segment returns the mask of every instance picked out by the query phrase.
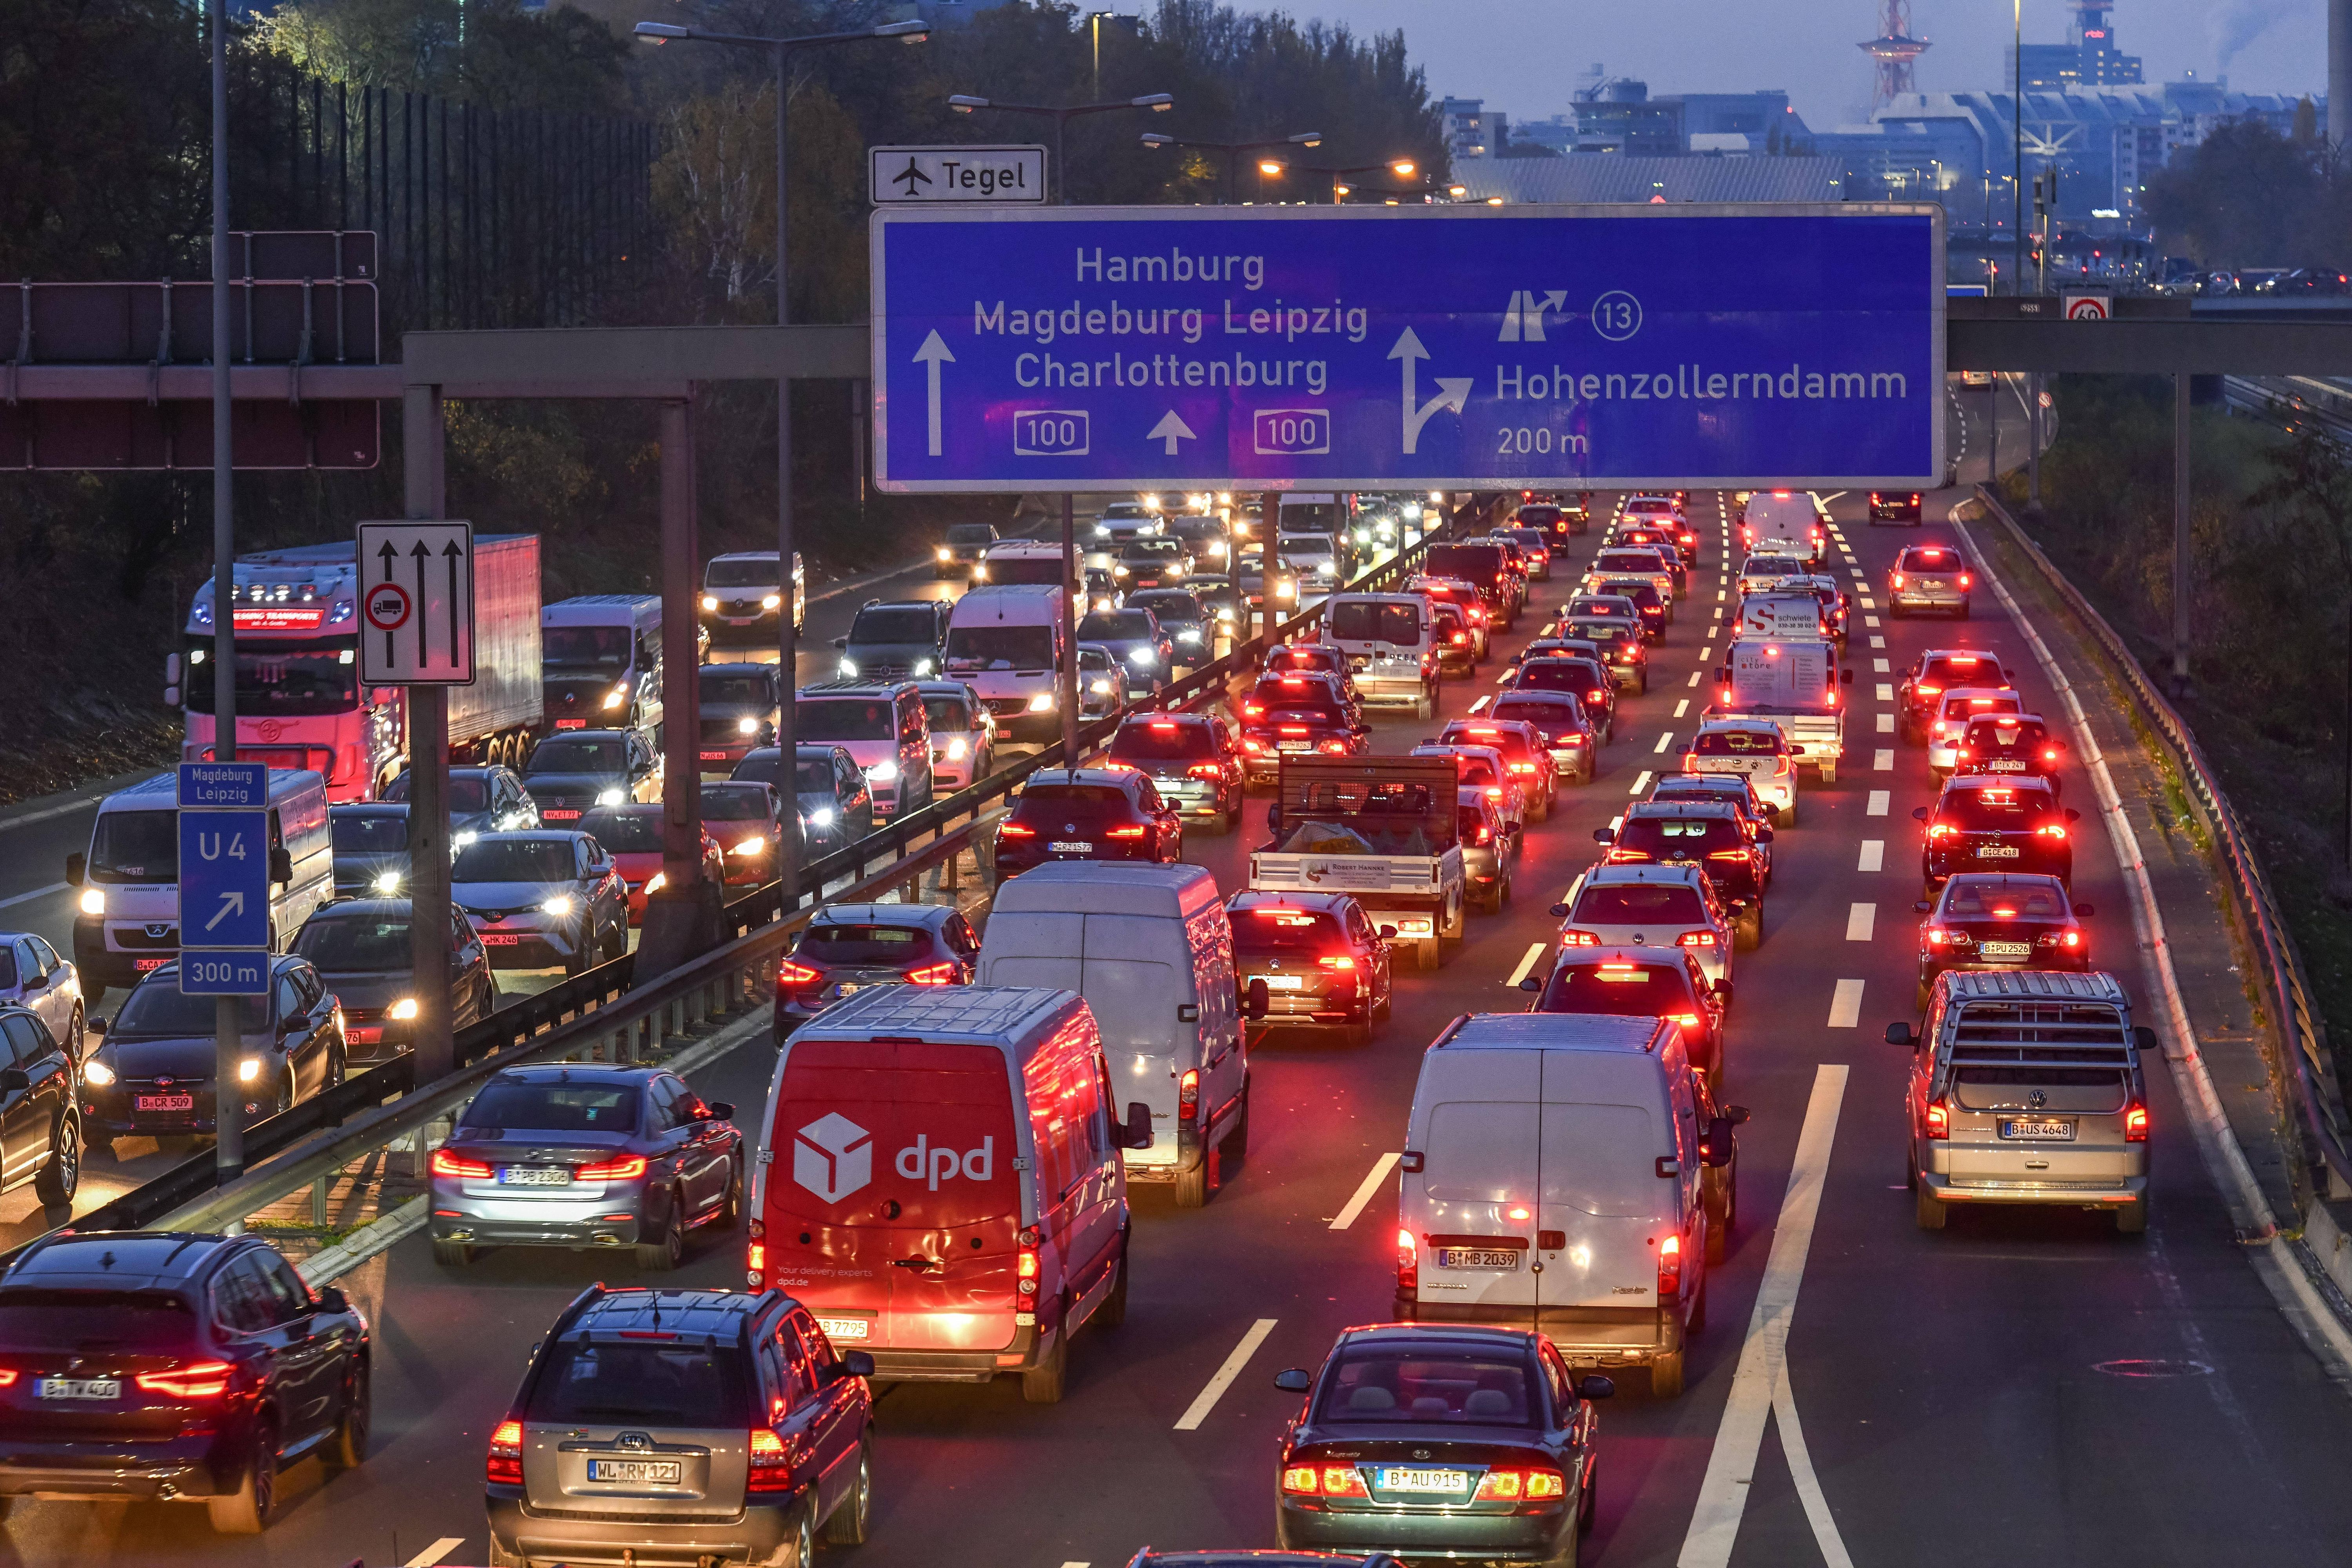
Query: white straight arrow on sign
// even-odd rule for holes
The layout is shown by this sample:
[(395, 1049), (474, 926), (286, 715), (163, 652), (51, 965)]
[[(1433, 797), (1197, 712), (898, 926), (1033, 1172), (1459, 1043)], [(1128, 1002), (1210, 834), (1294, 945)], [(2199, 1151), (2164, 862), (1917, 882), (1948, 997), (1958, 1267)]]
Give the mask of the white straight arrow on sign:
[(1465, 408), (1473, 382), (1472, 378), (1436, 378), (1441, 391), (1427, 405), (1417, 405), (1417, 362), (1430, 355), (1411, 327), (1406, 327), (1388, 358), (1402, 360), (1402, 451), (1410, 456), (1417, 453), (1418, 437), (1425, 423), (1441, 409), (1450, 408), (1458, 414)]
[(914, 355), (915, 362), (925, 363), (927, 370), (928, 456), (942, 456), (941, 363), (953, 363), (954, 356), (934, 328)]
[(1171, 408), (1149, 432), (1146, 439), (1165, 441), (1165, 454), (1171, 456), (1178, 455), (1178, 440), (1197, 438), (1196, 435)]

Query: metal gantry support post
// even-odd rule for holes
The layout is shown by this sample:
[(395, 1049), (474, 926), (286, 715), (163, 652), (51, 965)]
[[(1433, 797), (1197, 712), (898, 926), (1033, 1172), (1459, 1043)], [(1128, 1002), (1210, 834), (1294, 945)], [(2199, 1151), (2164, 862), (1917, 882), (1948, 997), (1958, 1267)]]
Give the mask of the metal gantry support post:
[[(782, 792), (794, 825), (779, 858), (780, 912), (788, 915), (797, 908), (799, 861), (805, 848), (805, 834), (799, 828), (796, 782), (796, 681), (798, 585), (794, 567), (796, 546), (792, 484), (793, 460), (790, 379), (778, 379), (778, 531), (780, 593), (778, 641), (780, 689), (776, 737), (785, 784)], [(774, 51), (776, 108), (775, 185), (776, 316), (779, 326), (789, 326), (787, 254), (788, 175), (788, 79), (791, 50), (780, 46)]]
[[(413, 1037), (414, 1078), (418, 1086), (437, 1079), (455, 1069), (448, 997), (452, 910), (447, 771), (449, 763), (446, 688), (436, 685), (413, 685), (404, 689), (409, 762), (408, 844), (412, 970), (419, 1011)], [(411, 386), (404, 395), (402, 428), (404, 516), (421, 521), (446, 516), (445, 414), (438, 386)]]
[(1076, 634), (1077, 602), (1084, 595), (1084, 576), (1076, 549), (1074, 495), (1066, 492), (1061, 498), (1061, 544), (1064, 584), (1061, 635), (1063, 652), (1059, 674), (1059, 698), (1064, 767), (1075, 770), (1078, 760), (1076, 734), (1079, 720), (1080, 690)]
[(1277, 619), (1272, 588), (1276, 573), (1276, 553), (1281, 491), (1265, 491), (1261, 495), (1260, 558), (1259, 591), (1263, 611), (1262, 635), (1265, 640), (1261, 666), (1272, 651), (1273, 637)]
[[(211, 294), (214, 544), (215, 700), (214, 760), (226, 763), (236, 757), (233, 478), (228, 141), (226, 0), (211, 0), (207, 7), (211, 82), (213, 285)], [(243, 1054), (240, 997), (220, 996), (215, 1002), (215, 1169), (224, 1182), (240, 1173), (243, 1162), (243, 1130), (237, 1073)]]
[(2174, 449), (2173, 671), (2177, 692), (2185, 689), (2189, 679), (2190, 490), (2190, 433), (2191, 376), (2186, 370), (2175, 373)]

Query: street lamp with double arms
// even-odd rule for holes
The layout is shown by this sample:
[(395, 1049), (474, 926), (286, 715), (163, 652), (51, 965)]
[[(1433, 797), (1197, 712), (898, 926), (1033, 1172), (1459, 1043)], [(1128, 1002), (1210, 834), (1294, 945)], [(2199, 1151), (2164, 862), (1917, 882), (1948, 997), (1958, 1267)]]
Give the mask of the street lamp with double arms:
[(1316, 168), (1308, 172), (1332, 176), (1333, 205), (1339, 205), (1352, 188), (1347, 182), (1350, 176), (1376, 172), (1391, 174), (1400, 180), (1412, 180), (1419, 171), (1417, 163), (1411, 159), (1396, 159), (1374, 164), (1333, 168)]
[[(793, 56), (803, 49), (892, 38), (917, 45), (929, 39), (929, 24), (906, 20), (854, 31), (779, 37), (719, 33), (691, 26), (649, 22), (636, 23), (634, 35), (657, 46), (673, 41), (702, 42), (767, 50), (772, 57), (775, 82), (775, 283), (778, 325), (789, 324), (787, 255), (788, 70)], [(796, 753), (796, 553), (792, 491), (792, 452), (789, 380), (778, 381), (779, 683), (781, 688), (776, 736), (786, 780), (792, 779)], [(782, 907), (788, 913), (798, 901), (797, 872), (803, 842), (788, 839), (778, 863)], [(797, 801), (787, 784), (787, 802)]]
[[(1225, 160), (1224, 202), (1230, 204), (1236, 195), (1235, 175), (1238, 159), (1245, 153), (1279, 151), (1292, 147), (1318, 147), (1322, 139), (1318, 132), (1303, 132), (1283, 139), (1236, 142), (1223, 142), (1191, 140), (1148, 132), (1140, 138), (1144, 146), (1154, 148), (1176, 147), (1220, 153)], [(1283, 174), (1286, 165), (1273, 160), (1263, 160), (1259, 164), (1261, 193), (1265, 176)]]

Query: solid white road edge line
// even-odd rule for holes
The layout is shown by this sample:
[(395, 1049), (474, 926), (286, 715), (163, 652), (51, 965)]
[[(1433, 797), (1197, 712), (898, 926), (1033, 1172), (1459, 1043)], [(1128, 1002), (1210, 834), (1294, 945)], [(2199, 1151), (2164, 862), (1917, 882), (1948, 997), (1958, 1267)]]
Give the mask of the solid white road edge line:
[(434, 1568), (452, 1552), (464, 1543), (464, 1538), (440, 1538), (406, 1561), (405, 1568)]
[(1330, 1222), (1328, 1228), (1333, 1231), (1345, 1231), (1360, 1216), (1398, 1163), (1400, 1154), (1391, 1151), (1380, 1156), (1364, 1180), (1338, 1215)]
[(1275, 1319), (1261, 1319), (1255, 1321), (1200, 1394), (1175, 1424), (1175, 1429), (1181, 1431), (1196, 1430), (1276, 1324)]
[[(1676, 1568), (1728, 1568), (1753, 1478), (1767, 1415), (1773, 1411), (1784, 1382), (1788, 1337), (1823, 1187), (1849, 1070), (1842, 1064), (1821, 1064), (1809, 1102), (1762, 1280)], [(1820, 1489), (1801, 1438), (1792, 1444), (1785, 1428), (1781, 1447), (1801, 1489), (1818, 1497)], [(1818, 1535), (1830, 1528), (1822, 1548), (1833, 1564), (1849, 1563), (1824, 1505), (1817, 1515), (1809, 1496), (1806, 1510)]]
[(1865, 983), (1861, 979), (1841, 979), (1836, 982), (1826, 1026), (1832, 1028), (1853, 1028), (1858, 1026), (1860, 1007)]
[(1505, 984), (1515, 989), (1529, 975), (1549, 950), (1549, 941), (1540, 941), (1530, 944), (1525, 955)]
[(0, 909), (53, 895), (67, 890), (69, 884), (59, 882), (0, 900)]
[(2166, 1059), (2187, 1108), (2203, 1163), (2242, 1231), (2261, 1239), (2247, 1250), (2282, 1313), (2316, 1352), (2332, 1352), (2337, 1380), (2352, 1379), (2352, 1332), (2319, 1294), (2292, 1241), (2281, 1235), (2273, 1211), (2227, 1119), (2187, 1014), (2158, 907), (2139, 847), (2104, 758), (2070, 682), (1961, 520), (1956, 504), (1948, 519), (2030, 647), (2065, 705), (2119, 864), (2124, 869), (2144, 966), (2165, 998), (2164, 1026), (2170, 1039)]

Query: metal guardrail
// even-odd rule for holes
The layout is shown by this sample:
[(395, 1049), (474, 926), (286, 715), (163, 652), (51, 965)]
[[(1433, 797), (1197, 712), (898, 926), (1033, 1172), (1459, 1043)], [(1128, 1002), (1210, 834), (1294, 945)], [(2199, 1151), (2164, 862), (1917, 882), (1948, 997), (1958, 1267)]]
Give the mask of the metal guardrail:
[(2182, 778), (2215, 830), (2217, 847), (2230, 875), (2231, 894), (2260, 948), (2264, 987), (2274, 998), (2281, 1033), (2291, 1046), (2293, 1098), (2306, 1135), (2306, 1163), (2315, 1155), (2337, 1182), (2352, 1188), (2352, 1119), (2347, 1117), (2325, 1026), (2312, 997), (2299, 952), (2245, 830), (2188, 723), (2148, 678), (2130, 647), (2026, 533), (1986, 486), (1977, 486), (1977, 498), (2101, 645), (2154, 728), (2176, 754)]
[[(610, 1051), (608, 1059), (631, 1060), (663, 1037), (735, 1008), (763, 1005), (764, 984), (787, 941), (826, 902), (858, 900), (917, 879), (971, 847), (1007, 813), (998, 805), (1039, 770), (1063, 765), (1058, 739), (1034, 754), (800, 868), (801, 893), (785, 910), (779, 883), (769, 883), (724, 906), (729, 943), (640, 986), (632, 952), (499, 1009), (454, 1037), (456, 1071), (430, 1085), (415, 1085), (412, 1057), (395, 1058), (247, 1129), (247, 1169), (223, 1185), (208, 1150), (69, 1223), (76, 1230), (219, 1229), (327, 1178), (351, 1160), (427, 1127), (470, 1099), (483, 1081), (506, 1068), (593, 1051)], [(1234, 676), (1256, 668), (1269, 639), (1259, 636), (1160, 690), (1077, 730), (1081, 757), (1109, 738), (1130, 713), (1180, 709), (1224, 691)], [(1412, 574), (1439, 531), (1333, 592), (1379, 592)], [(1290, 641), (1320, 623), (1319, 605), (1273, 627), (1272, 642)], [(1465, 511), (1484, 512), (1494, 503), (1475, 501)]]

